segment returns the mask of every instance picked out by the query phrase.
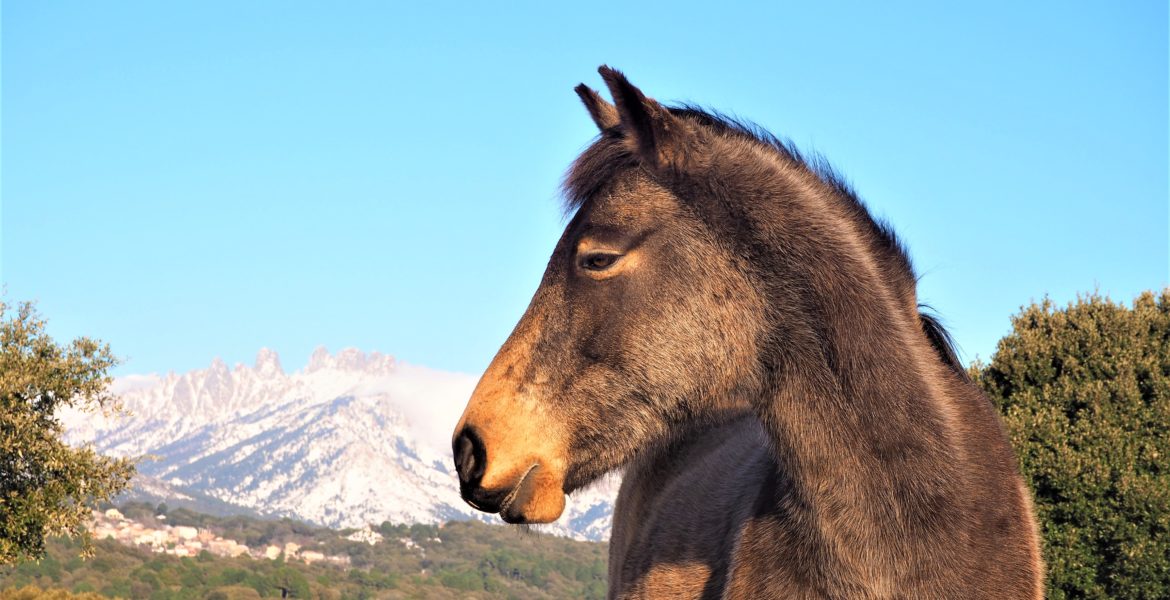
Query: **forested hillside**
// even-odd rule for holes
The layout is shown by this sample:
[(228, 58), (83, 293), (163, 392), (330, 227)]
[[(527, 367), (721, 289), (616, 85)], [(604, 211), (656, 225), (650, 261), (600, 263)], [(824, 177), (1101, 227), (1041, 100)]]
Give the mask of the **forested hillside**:
[[(491, 526), (475, 522), (454, 522), (443, 526), (382, 524), (377, 530), (384, 538), (375, 544), (345, 539), (348, 532), (319, 528), (288, 520), (270, 521), (242, 517), (220, 518), (173, 509), (168, 521), (177, 525), (192, 525), (253, 546), (296, 544), (328, 555), (349, 557), (349, 567), (321, 562), (310, 564), (295, 560), (216, 556), (206, 551), (194, 557), (174, 557), (128, 546), (111, 540), (97, 540), (93, 559), (80, 559), (80, 545), (63, 539), (52, 540), (45, 559), (0, 570), (0, 598), (16, 597), (12, 589), (35, 585), (42, 589), (63, 589), (78, 593), (96, 592), (109, 597), (167, 599), (282, 597), (335, 599), (386, 598), (604, 598), (606, 582), (605, 544), (580, 542), (511, 527)], [(155, 511), (139, 504), (122, 507), (127, 516), (150, 518)]]

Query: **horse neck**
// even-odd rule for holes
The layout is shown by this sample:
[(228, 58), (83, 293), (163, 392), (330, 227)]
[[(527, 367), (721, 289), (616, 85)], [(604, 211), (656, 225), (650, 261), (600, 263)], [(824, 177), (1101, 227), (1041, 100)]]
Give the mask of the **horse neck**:
[(852, 522), (859, 528), (887, 518), (889, 526), (906, 526), (905, 521), (940, 507), (912, 506), (915, 502), (932, 502), (941, 488), (957, 484), (956, 458), (960, 455), (948, 387), (953, 383), (922, 333), (916, 310), (912, 311), (857, 228), (828, 194), (807, 194), (794, 200), (789, 187), (787, 199), (763, 204), (785, 211), (784, 219), (764, 219), (790, 229), (767, 233), (786, 242), (773, 259), (785, 267), (767, 292), (772, 301), (772, 343), (763, 360), (767, 376), (755, 408), (773, 442), (783, 469), (802, 505), (837, 511), (820, 515), (834, 522)]

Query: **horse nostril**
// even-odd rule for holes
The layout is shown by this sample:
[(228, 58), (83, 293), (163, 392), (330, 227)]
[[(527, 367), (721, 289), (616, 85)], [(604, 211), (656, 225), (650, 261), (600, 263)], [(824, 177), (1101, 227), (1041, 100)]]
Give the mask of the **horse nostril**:
[(468, 472), (474, 465), (474, 459), (471, 439), (464, 435), (460, 435), (457, 439), (454, 445), (454, 457), (456, 469), (459, 476), (462, 481), (466, 481)]
[(462, 485), (471, 488), (477, 487), (483, 475), (486, 461), (486, 452), (482, 443), (473, 429), (467, 428), (457, 437), (453, 444), (453, 451), (456, 469)]

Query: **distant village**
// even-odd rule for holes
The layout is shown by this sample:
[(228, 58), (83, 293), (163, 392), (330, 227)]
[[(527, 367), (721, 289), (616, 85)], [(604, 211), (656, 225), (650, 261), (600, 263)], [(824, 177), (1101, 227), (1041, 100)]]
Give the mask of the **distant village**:
[[(323, 562), (349, 566), (351, 559), (347, 556), (327, 555), (321, 552), (304, 548), (299, 544), (292, 542), (253, 549), (232, 539), (226, 539), (205, 529), (181, 525), (173, 526), (168, 524), (152, 527), (126, 517), (116, 508), (103, 511), (93, 511), (93, 523), (90, 530), (95, 540), (112, 539), (125, 545), (147, 549), (153, 552), (181, 557), (194, 557), (205, 551), (218, 556), (236, 557), (245, 555), (258, 559), (277, 560), (282, 554), (285, 560), (297, 560), (308, 564)], [(382, 535), (368, 528), (359, 530), (348, 536), (348, 540), (375, 544), (382, 540)], [(164, 523), (167, 515), (156, 515), (155, 519)]]

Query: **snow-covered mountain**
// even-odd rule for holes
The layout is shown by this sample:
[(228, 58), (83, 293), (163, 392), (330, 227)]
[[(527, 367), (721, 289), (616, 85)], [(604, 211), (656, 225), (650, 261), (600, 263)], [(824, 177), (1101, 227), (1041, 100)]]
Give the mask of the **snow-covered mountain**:
[[(387, 520), (398, 523), (434, 523), (455, 519), (499, 520), (471, 509), (459, 497), (449, 446), (449, 434), (474, 386), (475, 377), (432, 370), (397, 362), (390, 356), (347, 349), (331, 355), (320, 347), (302, 370), (286, 375), (275, 352), (263, 348), (252, 366), (238, 364), (230, 368), (217, 358), (209, 368), (181, 374), (130, 376), (117, 379), (113, 388), (130, 414), (110, 417), (74, 411), (63, 416), (69, 440), (74, 444), (93, 443), (101, 453), (148, 457), (139, 462), (140, 486), (154, 497), (200, 496), (265, 514), (293, 516), (330, 527), (358, 527)], [(581, 539), (607, 539), (618, 481), (611, 479), (571, 496), (564, 517), (541, 529)]]

